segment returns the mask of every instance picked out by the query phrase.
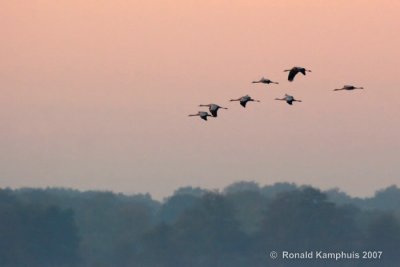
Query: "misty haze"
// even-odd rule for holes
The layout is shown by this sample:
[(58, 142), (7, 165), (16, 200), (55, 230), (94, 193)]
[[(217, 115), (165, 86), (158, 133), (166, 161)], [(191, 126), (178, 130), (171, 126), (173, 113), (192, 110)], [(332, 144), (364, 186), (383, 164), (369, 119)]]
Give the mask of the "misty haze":
[(400, 140), (400, 33), (400, 1), (392, 0), (307, 0), (303, 1), (281, 0), (172, 0), (56, 0), (0, 1), (0, 267), (160, 267), (371, 266), (400, 267)]
[[(321, 191), (315, 188), (287, 183), (261, 186), (254, 182), (238, 182), (228, 186), (220, 192), (190, 187), (179, 188), (162, 202), (154, 200), (147, 194), (127, 195), (96, 191), (83, 192), (61, 188), (5, 190), (0, 190), (0, 266), (22, 266), (40, 267), (51, 266), (164, 266), (168, 267), (185, 266), (320, 266), (397, 266), (400, 259), (398, 249), (400, 242), (400, 189), (394, 186), (379, 190), (372, 198), (354, 198), (336, 189)], [(324, 260), (304, 259), (300, 261), (272, 260), (269, 256), (270, 251), (310, 252), (315, 251), (358, 253), (365, 251), (382, 251), (382, 258)]]

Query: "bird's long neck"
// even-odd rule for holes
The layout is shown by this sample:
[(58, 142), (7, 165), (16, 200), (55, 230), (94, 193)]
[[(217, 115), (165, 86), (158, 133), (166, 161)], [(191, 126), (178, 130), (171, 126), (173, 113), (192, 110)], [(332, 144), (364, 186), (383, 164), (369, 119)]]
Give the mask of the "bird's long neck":
[(240, 101), (240, 97), (239, 99), (232, 99), (229, 101)]
[(209, 107), (210, 105), (211, 104), (205, 105), (206, 104), (202, 104), (198, 106), (203, 107)]

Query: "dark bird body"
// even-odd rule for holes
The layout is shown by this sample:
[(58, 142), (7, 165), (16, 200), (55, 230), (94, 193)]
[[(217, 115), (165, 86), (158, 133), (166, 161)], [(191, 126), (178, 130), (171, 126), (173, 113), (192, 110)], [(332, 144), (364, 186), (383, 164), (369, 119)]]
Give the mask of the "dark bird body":
[(253, 99), (248, 95), (242, 97), (241, 98), (235, 99), (233, 99), (229, 100), (232, 101), (238, 101), (240, 102), (240, 106), (241, 105), (245, 108), (247, 103), (251, 101), (256, 102), (260, 102), (259, 100), (255, 100)]
[(207, 121), (207, 117), (213, 116), (212, 115), (204, 111), (200, 111), (196, 114), (192, 114), (187, 116), (198, 116), (202, 119), (206, 121)]
[(345, 90), (350, 90), (348, 91), (352, 90), (359, 89), (365, 89), (362, 87), (356, 87), (352, 85), (344, 85), (342, 88), (334, 89), (334, 91)]
[(289, 72), (288, 79), (291, 83), (293, 81), (295, 77), (298, 73), (303, 73), (301, 74), (306, 75), (306, 72), (310, 72), (312, 71), (302, 67), (293, 67), (293, 68), (288, 70), (284, 70), (285, 72)]
[(209, 107), (209, 111), (213, 117), (217, 117), (218, 115), (218, 110), (221, 109), (227, 109), (226, 107), (222, 107), (216, 104), (210, 104), (206, 105), (198, 105), (201, 107)]
[(279, 84), (278, 82), (274, 82), (269, 79), (267, 79), (263, 77), (261, 79), (257, 81), (253, 81), (252, 83), (258, 83), (269, 84), (273, 83), (274, 84)]
[(300, 100), (298, 100), (293, 97), (293, 96), (286, 94), (285, 95), (283, 98), (276, 98), (275, 100), (285, 101), (288, 103), (286, 104), (293, 105), (293, 102), (303, 102)]

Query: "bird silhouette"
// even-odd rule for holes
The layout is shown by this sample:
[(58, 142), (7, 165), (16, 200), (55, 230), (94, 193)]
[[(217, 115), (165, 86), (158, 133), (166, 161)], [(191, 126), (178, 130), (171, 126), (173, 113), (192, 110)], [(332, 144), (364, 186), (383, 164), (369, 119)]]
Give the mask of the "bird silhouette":
[(285, 101), (290, 105), (294, 104), (292, 103), (295, 102), (303, 102), (300, 100), (298, 100), (293, 97), (293, 96), (286, 94), (285, 95), (283, 98), (275, 98), (275, 100)]
[(345, 90), (350, 90), (348, 91), (352, 90), (359, 89), (365, 89), (362, 87), (356, 87), (352, 85), (344, 85), (342, 88), (334, 89), (334, 91)]
[(196, 114), (192, 114), (187, 116), (198, 116), (202, 119), (206, 121), (207, 121), (207, 117), (212, 117), (212, 115), (204, 111), (200, 111)]
[(240, 106), (241, 105), (245, 108), (247, 103), (250, 101), (257, 102), (261, 102), (258, 100), (253, 99), (248, 95), (241, 97), (237, 99), (232, 99), (229, 101), (238, 101), (240, 102)]
[(252, 83), (258, 83), (269, 84), (273, 83), (274, 84), (279, 84), (278, 82), (274, 82), (269, 79), (267, 79), (263, 77), (259, 80), (257, 81), (252, 81)]
[(294, 67), (291, 69), (284, 70), (284, 72), (289, 72), (288, 79), (291, 83), (293, 81), (295, 77), (299, 72), (303, 74), (304, 75), (306, 75), (306, 72), (310, 72), (312, 71), (302, 67)]
[(211, 104), (205, 105), (202, 104), (198, 106), (203, 107), (209, 107), (209, 110), (211, 114), (213, 117), (217, 117), (218, 115), (218, 110), (221, 109), (227, 109), (229, 108), (218, 106), (220, 105), (215, 104)]

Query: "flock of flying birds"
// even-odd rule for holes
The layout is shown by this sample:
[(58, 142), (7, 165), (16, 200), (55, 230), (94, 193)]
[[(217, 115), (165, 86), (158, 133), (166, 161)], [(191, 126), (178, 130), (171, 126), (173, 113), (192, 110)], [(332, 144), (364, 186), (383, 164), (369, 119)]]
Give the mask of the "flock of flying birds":
[[(203, 104), (199, 107), (208, 107), (210, 113), (204, 111), (200, 111), (196, 114), (192, 114), (188, 116), (198, 116), (203, 120), (207, 121), (207, 117), (217, 117), (219, 109), (228, 109), (225, 107), (223, 107), (216, 104), (209, 104), (205, 105)], [(308, 72), (312, 71), (303, 67), (294, 67), (283, 72), (289, 72), (288, 77), (288, 81), (292, 82), (297, 74), (301, 72), (304, 76)], [(252, 98), (248, 94), (237, 99), (232, 99), (229, 101), (239, 101), (240, 105), (245, 108), (248, 102), (261, 102)], [(288, 104), (292, 106), (294, 102), (303, 102), (297, 99), (290, 95), (286, 94), (283, 98), (275, 98), (275, 100), (284, 101)], [(365, 89), (362, 87), (358, 87), (351, 85), (344, 85), (342, 88), (334, 89), (334, 91), (346, 90)], [(277, 82), (275, 82), (263, 77), (259, 81), (254, 81), (251, 83), (274, 84), (280, 84)]]

